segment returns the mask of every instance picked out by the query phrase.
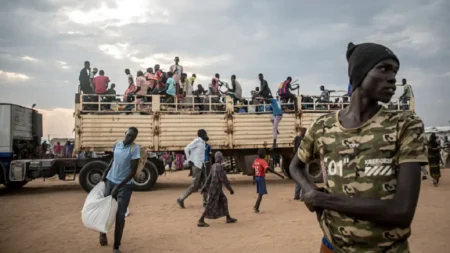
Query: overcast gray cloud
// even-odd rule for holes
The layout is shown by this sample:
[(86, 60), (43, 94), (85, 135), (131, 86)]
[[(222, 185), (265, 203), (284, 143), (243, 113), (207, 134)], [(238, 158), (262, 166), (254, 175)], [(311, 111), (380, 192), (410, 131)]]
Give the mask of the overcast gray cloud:
[(73, 108), (74, 93), (77, 89), (79, 72), (85, 60), (89, 60), (92, 67), (102, 68), (115, 84), (120, 94), (125, 90), (126, 77), (122, 70), (129, 68), (134, 72), (160, 63), (165, 70), (172, 64), (174, 56), (179, 56), (186, 72), (201, 75), (200, 82), (206, 84), (216, 71), (227, 81), (232, 74), (236, 74), (243, 84), (246, 95), (258, 84), (257, 73), (264, 73), (274, 92), (277, 85), (289, 75), (299, 79), (302, 94), (319, 94), (319, 85), (323, 84), (332, 89), (345, 90), (348, 82), (345, 50), (349, 40), (357, 43), (369, 41), (382, 43), (391, 48), (400, 58), (401, 68), (398, 78), (407, 78), (414, 87), (417, 111), (428, 126), (449, 124), (450, 92), (450, 36), (449, 32), (450, 18), (450, 1), (441, 0), (433, 1), (405, 0), (393, 1), (276, 1), (218, 0), (214, 2), (203, 0), (190, 1), (184, 0), (136, 0), (128, 2), (121, 0), (96, 1), (56, 0), (13, 1), (1, 0), (0, 21), (0, 81), (2, 88), (0, 101), (26, 105), (37, 103), (38, 107), (46, 109), (63, 108)]

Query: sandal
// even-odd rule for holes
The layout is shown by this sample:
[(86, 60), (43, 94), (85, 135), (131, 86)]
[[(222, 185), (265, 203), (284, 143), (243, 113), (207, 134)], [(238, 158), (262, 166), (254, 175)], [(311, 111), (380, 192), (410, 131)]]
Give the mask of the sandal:
[(227, 219), (226, 223), (236, 223), (237, 221), (237, 219), (233, 218), (229, 218), (231, 219)]
[(209, 224), (208, 224), (203, 221), (204, 222), (200, 221), (197, 223), (198, 228), (199, 227), (209, 227)]

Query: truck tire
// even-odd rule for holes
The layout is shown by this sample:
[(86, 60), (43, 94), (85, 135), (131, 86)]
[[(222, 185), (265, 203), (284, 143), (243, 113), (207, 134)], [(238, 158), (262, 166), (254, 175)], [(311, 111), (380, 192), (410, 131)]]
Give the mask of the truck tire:
[(312, 179), (314, 183), (323, 183), (323, 179), (321, 167), (320, 166), (320, 162), (317, 160), (316, 160), (307, 165), (307, 167), (308, 173)]
[(156, 166), (151, 162), (147, 161), (145, 166), (142, 170), (140, 174), (141, 175), (136, 175), (132, 180), (133, 185), (133, 189), (136, 191), (149, 191), (156, 183), (158, 176), (158, 170)]
[(291, 158), (285, 155), (283, 155), (281, 159), (281, 167), (283, 174), (287, 177), (291, 179), (291, 176), (289, 171), (289, 167), (292, 160)]
[(79, 183), (84, 190), (89, 193), (95, 186), (96, 184), (100, 182), (102, 176), (108, 165), (109, 164), (103, 161), (93, 161), (88, 163), (81, 169), (81, 170), (79, 174)]

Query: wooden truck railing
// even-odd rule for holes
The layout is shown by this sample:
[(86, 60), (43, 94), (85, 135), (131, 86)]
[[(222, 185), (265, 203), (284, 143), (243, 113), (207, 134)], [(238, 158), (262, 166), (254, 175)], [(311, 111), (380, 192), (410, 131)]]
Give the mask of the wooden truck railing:
[[(82, 102), (97, 96), (77, 94), (75, 108), (75, 151), (93, 151), (98, 152), (111, 151), (114, 141), (123, 139), (126, 130), (131, 126), (138, 127), (139, 133), (136, 142), (150, 151), (158, 152), (167, 151), (182, 151), (187, 144), (197, 135), (197, 130), (202, 128), (207, 131), (210, 139), (209, 144), (216, 150), (234, 150), (233, 152), (243, 152), (260, 148), (269, 148), (273, 142), (272, 133), (271, 112), (266, 110), (266, 103), (247, 105), (235, 105), (232, 98), (227, 96), (224, 103), (219, 102), (216, 97), (199, 96), (204, 100), (199, 103), (160, 102), (165, 98), (158, 95), (147, 96), (147, 101), (153, 102), (138, 102), (138, 97), (131, 103), (115, 102), (101, 102), (103, 95), (97, 97), (98, 102)], [(348, 103), (341, 102), (333, 103), (302, 102), (302, 96), (298, 96), (298, 114), (289, 108), (293, 104), (282, 104), (286, 109), (279, 127), (279, 133), (277, 143), (279, 149), (292, 149), (294, 137), (299, 134), (300, 128), (307, 128), (318, 117), (326, 113), (344, 108)], [(414, 109), (414, 99), (410, 101), (409, 105), (403, 104), (396, 98), (392, 103), (385, 106), (393, 110)], [(262, 110), (240, 113), (235, 111), (244, 106), (257, 107)], [(203, 105), (203, 111), (196, 110)], [(112, 95), (117, 98), (123, 95)], [(335, 97), (330, 98), (333, 102)], [(127, 110), (122, 110), (128, 106)]]

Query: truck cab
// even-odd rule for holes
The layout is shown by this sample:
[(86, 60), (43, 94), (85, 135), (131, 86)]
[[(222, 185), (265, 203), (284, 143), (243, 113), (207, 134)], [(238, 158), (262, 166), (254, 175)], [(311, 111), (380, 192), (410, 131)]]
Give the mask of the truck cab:
[[(29, 180), (22, 176), (16, 179), (13, 172), (11, 175), (10, 171), (14, 171), (11, 166), (12, 160), (27, 159), (32, 159), (37, 158), (41, 141), (43, 129), (42, 126), (42, 115), (33, 109), (13, 104), (0, 103), (0, 183), (5, 185), (10, 188), (19, 188), (26, 184)], [(12, 181), (10, 177), (12, 174)]]

